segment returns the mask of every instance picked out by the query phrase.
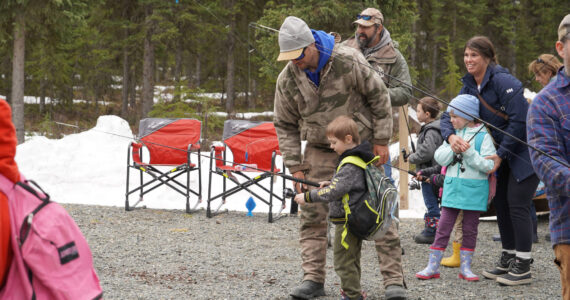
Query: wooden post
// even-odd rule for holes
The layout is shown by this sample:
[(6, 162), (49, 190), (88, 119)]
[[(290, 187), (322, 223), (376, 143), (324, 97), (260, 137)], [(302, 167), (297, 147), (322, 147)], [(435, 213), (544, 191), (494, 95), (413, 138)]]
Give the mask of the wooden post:
[[(399, 108), (399, 141), (400, 149), (405, 148), (407, 153), (409, 153), (408, 142), (408, 124), (406, 124), (406, 118), (403, 116), (407, 116), (408, 105), (405, 105)], [(400, 209), (404, 210), (408, 210), (408, 173), (399, 169), (399, 185), (400, 205)], [(399, 168), (405, 170), (409, 170), (409, 163), (404, 161), (402, 153), (400, 151), (399, 158)]]

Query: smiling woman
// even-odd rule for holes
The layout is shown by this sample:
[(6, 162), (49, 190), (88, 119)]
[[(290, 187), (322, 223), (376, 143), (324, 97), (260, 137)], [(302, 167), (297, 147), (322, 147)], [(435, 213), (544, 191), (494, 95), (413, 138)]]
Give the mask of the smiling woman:
[[(497, 172), (497, 188), (494, 200), (503, 251), (499, 262), (494, 269), (482, 272), (484, 276), (506, 285), (518, 285), (532, 282), (530, 270), (532, 240), (531, 201), (539, 181), (531, 165), (527, 147), (516, 142), (511, 136), (525, 141), (526, 119), (528, 104), (523, 95), (521, 82), (498, 64), (493, 44), (486, 36), (475, 36), (466, 42), (464, 50), (464, 61), (468, 72), (462, 79), (464, 85), (459, 94), (469, 94), (477, 97), (480, 101), (480, 118), (497, 128), (504, 128), (511, 137), (496, 131), (490, 131), (497, 145), (497, 154), (487, 157), (495, 162), (495, 167), (490, 173)], [(463, 152), (469, 148), (468, 144), (454, 133), (449, 114), (444, 113), (441, 119), (441, 128), (443, 137), (453, 148)], [(516, 258), (514, 266), (510, 269), (508, 261)]]

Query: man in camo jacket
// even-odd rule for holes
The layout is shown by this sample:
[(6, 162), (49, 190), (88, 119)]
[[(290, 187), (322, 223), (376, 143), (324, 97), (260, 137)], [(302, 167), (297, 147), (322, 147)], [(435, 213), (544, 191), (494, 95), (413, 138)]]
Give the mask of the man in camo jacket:
[[(275, 95), (274, 122), (279, 140), (280, 149), (284, 156), (285, 164), (294, 177), (317, 182), (327, 180), (333, 176), (338, 160), (338, 155), (330, 148), (326, 135), (326, 125), (339, 115), (349, 115), (357, 123), (362, 140), (369, 140), (373, 146), (374, 154), (380, 156), (380, 163), (386, 163), (388, 156), (388, 144), (392, 131), (392, 123), (390, 99), (386, 87), (377, 73), (372, 69), (358, 50), (336, 44), (333, 36), (322, 31), (311, 30), (303, 20), (291, 16), (286, 18), (280, 29), (279, 38), (280, 53), (278, 60), (290, 60), (278, 77)], [(328, 205), (321, 203), (305, 204), (301, 211), (300, 242), (304, 275), (302, 283), (292, 291), (291, 295), (297, 298), (306, 299), (324, 295), (325, 270), (327, 242), (327, 227)], [(301, 140), (307, 141), (304, 153), (301, 153)], [(301, 185), (296, 185), (297, 192), (301, 192)]]

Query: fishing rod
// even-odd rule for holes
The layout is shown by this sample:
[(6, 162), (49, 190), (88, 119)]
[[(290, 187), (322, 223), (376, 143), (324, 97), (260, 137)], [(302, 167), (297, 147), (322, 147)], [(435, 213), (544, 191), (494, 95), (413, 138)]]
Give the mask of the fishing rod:
[[(448, 102), (418, 87), (403, 81), (382, 71), (375, 69), (368, 64), (364, 64), (359, 62), (355, 62), (375, 71), (382, 76), (386, 76), (391, 79), (393, 79), (410, 88), (420, 92), (425, 95), (429, 96), (465, 114), (474, 118), (500, 133), (510, 137), (517, 142), (523, 144), (559, 163), (570, 168), (570, 165), (535, 147), (507, 132), (497, 127), (492, 124), (481, 119), (452, 105)], [(279, 30), (255, 22), (251, 22), (247, 25), (250, 27), (258, 28), (275, 33), (280, 33)], [(247, 41), (248, 48), (248, 52), (252, 52), (254, 50), (267, 62), (268, 62), (273, 69), (277, 68), (252, 45)], [(205, 9), (214, 17), (223, 24), (225, 23), (211, 11), (209, 8), (203, 5), (199, 1), (195, 0), (193, 1)], [(507, 104), (523, 87), (522, 83), (521, 85), (513, 95), (508, 99)], [(337, 53), (334, 53), (333, 49), (327, 49), (321, 45), (323, 49), (331, 51), (331, 57), (338, 57)], [(235, 36), (240, 43), (246, 44), (238, 35), (233, 32), (229, 32)], [(508, 152), (515, 155), (510, 149), (503, 148)], [(317, 48), (317, 51), (322, 53), (325, 51)], [(347, 58), (340, 56), (342, 60)], [(498, 115), (498, 111), (493, 113)], [(415, 98), (412, 94), (410, 96)], [(531, 163), (525, 161), (527, 164)], [(410, 132), (409, 127), (408, 130)]]
[(391, 165), (389, 166), (396, 169), (397, 169), (401, 171), (403, 171), (415, 177), (416, 175), (417, 177), (417, 173), (410, 170), (405, 169), (401, 168)]
[[(502, 134), (511, 138), (515, 141), (531, 148), (541, 154), (546, 156), (555, 161), (565, 166), (570, 168), (569, 164), (533, 146), (513, 135), (484, 120), (450, 104), (450, 102), (446, 101), (435, 95), (418, 87), (403, 81), (382, 71), (374, 69), (372, 66), (354, 60), (348, 57), (335, 53), (334, 49), (327, 49), (321, 45), (323, 50), (317, 48), (317, 52), (324, 53), (326, 49), (331, 51), (331, 57), (338, 58), (356, 63), (363, 66), (371, 69), (383, 76), (387, 76), (388, 78), (393, 79), (410, 88), (420, 92), (425, 95), (433, 98), (440, 102), (445, 104), (471, 117)], [(252, 22), (251, 24), (257, 28), (263, 29), (277, 33), (281, 31), (270, 27)], [(508, 100), (518, 94), (523, 86), (522, 84), (513, 95)], [(514, 154), (513, 152), (505, 148), (509, 153)]]

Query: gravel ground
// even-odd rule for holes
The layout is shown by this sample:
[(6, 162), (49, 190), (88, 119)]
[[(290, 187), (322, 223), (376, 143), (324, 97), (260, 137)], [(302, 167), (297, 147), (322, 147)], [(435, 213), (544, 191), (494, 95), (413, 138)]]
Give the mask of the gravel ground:
[[(123, 208), (64, 204), (85, 234), (92, 250), (95, 266), (107, 299), (287, 299), (289, 291), (300, 282), (302, 275), (297, 231), (299, 223), (298, 217), (285, 217), (273, 223), (267, 223), (267, 216), (260, 213), (248, 218), (244, 213), (232, 212), (207, 219), (203, 210), (189, 215), (180, 210), (157, 210), (149, 209), (125, 212)], [(403, 266), (410, 299), (559, 299), (561, 290), (558, 270), (553, 263), (554, 256), (549, 242), (545, 242), (544, 237), (548, 230), (548, 217), (539, 217), (539, 231), (540, 242), (533, 245), (534, 262), (532, 269), (534, 281), (531, 285), (512, 287), (500, 286), (493, 281), (467, 282), (457, 278), (458, 269), (441, 268), (443, 278), (426, 281), (418, 281), (413, 275), (426, 266), (428, 256), (428, 245), (418, 245), (413, 242), (413, 235), (421, 230), (424, 221), (417, 219), (403, 219), (399, 229), (404, 251)], [(500, 252), (500, 243), (492, 241), (492, 236), (498, 232), (496, 221), (481, 221), (479, 228), (479, 235), (473, 268), (475, 273), (479, 274), (496, 261)], [(362, 285), (368, 294), (368, 299), (383, 299), (384, 291), (373, 244), (365, 241), (362, 256)], [(325, 284), (326, 296), (319, 299), (338, 299), (340, 282), (332, 266), (332, 249), (327, 252), (327, 280)]]

